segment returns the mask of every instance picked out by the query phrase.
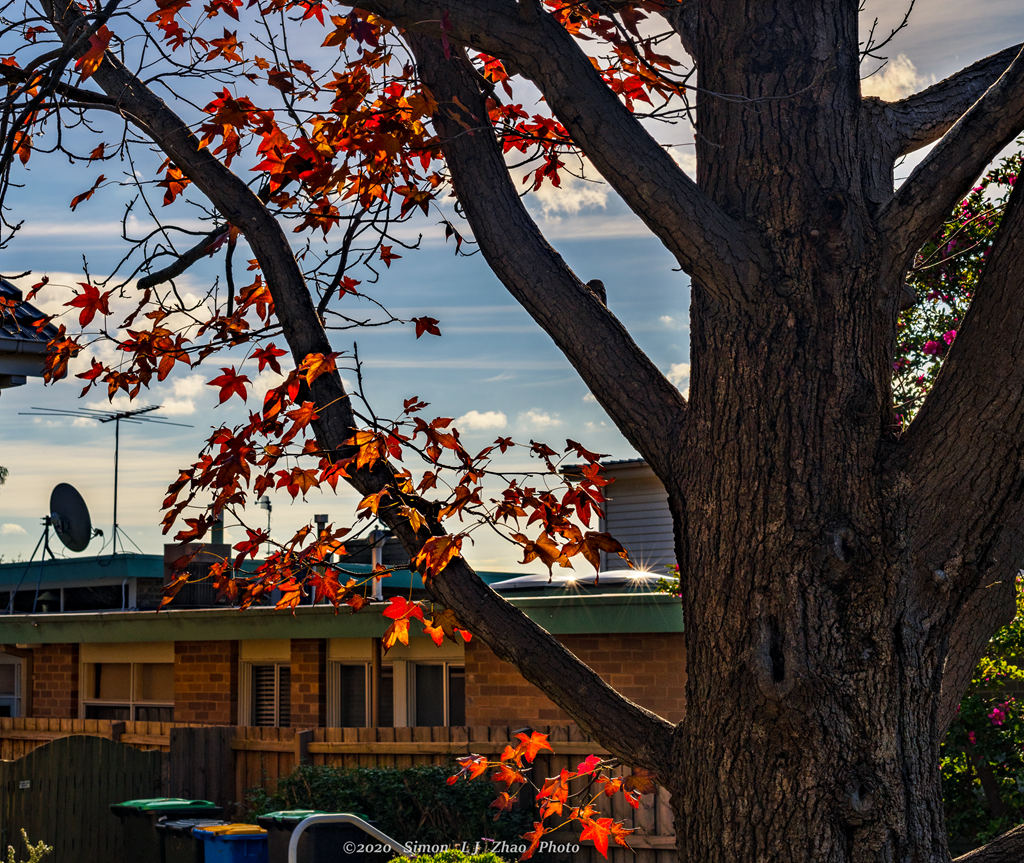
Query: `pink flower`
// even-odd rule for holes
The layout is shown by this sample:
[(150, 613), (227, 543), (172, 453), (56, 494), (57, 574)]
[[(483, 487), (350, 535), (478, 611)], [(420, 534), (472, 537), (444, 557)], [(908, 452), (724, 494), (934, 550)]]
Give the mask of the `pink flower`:
[(995, 707), (992, 710), (988, 715), (988, 716), (993, 726), (1001, 726), (1004, 724), (1006, 716), (1005, 711), (1000, 707), (1005, 707), (1005, 703), (1004, 705)]
[(944, 333), (942, 337), (947, 345), (951, 345), (956, 337), (958, 331), (954, 330), (950, 330)]
[(969, 741), (971, 745), (976, 745), (976, 735), (974, 731), (969, 731), (967, 735)]
[(938, 341), (930, 340), (925, 342), (923, 349), (923, 353), (930, 355), (939, 355), (942, 351), (942, 346)]

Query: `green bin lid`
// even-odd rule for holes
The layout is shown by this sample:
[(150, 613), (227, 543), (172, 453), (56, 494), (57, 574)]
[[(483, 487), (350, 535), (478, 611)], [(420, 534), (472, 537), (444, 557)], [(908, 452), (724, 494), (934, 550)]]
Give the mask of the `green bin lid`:
[(124, 801), (119, 803), (111, 804), (111, 808), (115, 811), (129, 811), (158, 813), (167, 812), (219, 811), (220, 807), (210, 801), (200, 800), (192, 800), (181, 798), (150, 798)]
[(274, 823), (293, 822), (297, 823), (312, 815), (320, 814), (324, 814), (325, 810), (297, 809), (292, 810), (282, 810), (268, 813), (258, 816), (257, 822), (261, 823), (265, 821)]

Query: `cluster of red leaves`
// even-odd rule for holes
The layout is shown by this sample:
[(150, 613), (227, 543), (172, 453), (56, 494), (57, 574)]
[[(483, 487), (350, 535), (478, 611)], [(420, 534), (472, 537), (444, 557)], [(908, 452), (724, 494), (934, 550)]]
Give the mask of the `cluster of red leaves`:
[(520, 859), (529, 859), (537, 851), (543, 836), (575, 822), (581, 827), (580, 841), (593, 841), (595, 848), (606, 858), (610, 840), (628, 849), (626, 838), (633, 830), (621, 822), (601, 815), (597, 808), (599, 800), (621, 794), (634, 809), (639, 808), (642, 796), (655, 791), (652, 775), (646, 770), (635, 770), (628, 776), (611, 776), (611, 770), (617, 766), (615, 760), (603, 760), (591, 754), (572, 771), (564, 769), (556, 776), (546, 778), (539, 788), (529, 779), (530, 768), (541, 751), (554, 752), (545, 733), (516, 734), (517, 746), (506, 745), (496, 761), (481, 755), (472, 755), (457, 759), (461, 770), (447, 780), (450, 785), (462, 778), (473, 780), (484, 776), (493, 768), (490, 780), (505, 787), (490, 806), (498, 810), (495, 818), (517, 805), (521, 788), (529, 784), (536, 790), (534, 802), (538, 807), (539, 821), (534, 822), (533, 829), (522, 836), (530, 842)]

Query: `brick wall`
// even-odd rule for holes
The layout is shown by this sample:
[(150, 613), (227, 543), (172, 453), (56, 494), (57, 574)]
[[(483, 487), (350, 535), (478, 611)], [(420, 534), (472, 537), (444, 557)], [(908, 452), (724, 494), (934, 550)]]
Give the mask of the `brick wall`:
[(174, 721), (179, 722), (199, 722), (211, 724), (236, 724), (237, 718), (238, 669), (239, 665), (237, 641), (217, 641), (183, 642), (175, 642), (175, 700)]
[(77, 718), (79, 706), (79, 653), (77, 644), (45, 644), (34, 648), (31, 669), (31, 703), (24, 706), (36, 717)]
[[(599, 673), (602, 678), (629, 698), (671, 721), (679, 721), (683, 716), (685, 701), (685, 650), (682, 633), (596, 636), (586, 635), (560, 637), (565, 646)], [(569, 722), (569, 717), (522, 677), (512, 665), (499, 659), (478, 639), (473, 639), (465, 648), (467, 707), (467, 725), (502, 725), (557, 724)]]
[(291, 639), (291, 691), (290, 696), (291, 724), (297, 727), (301, 726), (318, 727), (326, 723), (326, 667), (327, 641), (323, 639)]

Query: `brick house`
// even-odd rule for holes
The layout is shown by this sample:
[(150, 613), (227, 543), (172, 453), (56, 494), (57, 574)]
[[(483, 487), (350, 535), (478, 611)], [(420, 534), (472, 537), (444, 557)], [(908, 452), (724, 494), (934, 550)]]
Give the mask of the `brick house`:
[[(224, 724), (308, 727), (499, 726), (566, 723), (568, 717), (479, 640), (438, 648), (412, 626), (410, 643), (382, 654), (379, 638), (386, 625), (378, 607), (336, 614), (330, 606), (301, 605), (294, 613), (261, 606), (242, 612), (219, 604), (206, 584), (190, 585), (167, 610), (157, 612), (168, 559), (181, 553), (173, 548), (163, 556), (135, 554), (0, 565), (0, 715), (68, 718), (146, 720)], [(511, 573), (480, 573), (489, 582), (628, 697), (673, 721), (682, 717), (684, 695), (682, 618), (677, 598), (654, 591), (650, 580), (618, 572), (595, 584), (587, 577), (516, 577)], [(636, 514), (646, 507), (649, 524), (664, 524), (646, 464), (626, 461), (609, 467), (619, 478), (605, 524), (646, 564), (671, 558), (671, 533), (666, 541)], [(385, 581), (387, 594), (422, 593), (417, 574), (401, 570)], [(369, 563), (346, 563), (346, 569), (369, 572)]]

